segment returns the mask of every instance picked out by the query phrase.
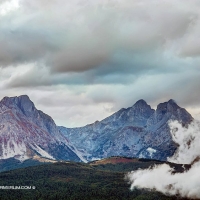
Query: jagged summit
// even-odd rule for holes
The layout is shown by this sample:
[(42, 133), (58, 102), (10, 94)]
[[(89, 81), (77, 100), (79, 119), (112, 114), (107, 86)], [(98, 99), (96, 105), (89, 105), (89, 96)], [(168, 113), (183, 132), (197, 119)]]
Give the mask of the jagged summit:
[(10, 108), (12, 108), (16, 106), (22, 110), (22, 111), (27, 112), (29, 111), (30, 112), (34, 110), (35, 109), (35, 105), (34, 104), (27, 95), (20, 95), (22, 96), (9, 97), (5, 97), (1, 100), (0, 104), (1, 103)]
[(23, 95), (16, 97), (4, 97), (0, 102), (0, 159), (6, 159), (15, 157), (21, 160), (25, 160), (34, 156), (37, 155), (48, 158), (55, 159), (59, 160), (59, 159), (80, 161), (81, 160), (75, 152), (75, 148), (70, 145), (68, 141), (64, 136), (60, 134), (58, 128), (52, 118), (41, 111), (36, 109), (34, 104), (27, 95)]
[(162, 103), (158, 104), (157, 109), (161, 109), (165, 108), (168, 109), (170, 107), (174, 107), (172, 108), (176, 109), (180, 108), (176, 102), (175, 100), (171, 99), (169, 101)]
[(134, 105), (135, 107), (137, 105), (144, 106), (148, 105), (146, 101), (142, 99), (138, 100)]
[(176, 120), (184, 125), (190, 123), (193, 119), (191, 115), (184, 109), (178, 106), (174, 100), (170, 99), (169, 101), (158, 104), (156, 111), (142, 99), (135, 103), (132, 107), (121, 109), (103, 120), (92, 124), (91, 125), (77, 128), (66, 128), (60, 127), (60, 132), (64, 134), (76, 147), (82, 151), (86, 159), (90, 161), (95, 158), (100, 159), (112, 156), (117, 156), (138, 157), (165, 160), (174, 153), (177, 147), (175, 143), (173, 142), (168, 124), (169, 120)]
[(27, 101), (31, 101), (28, 95), (21, 95), (19, 96), (9, 97), (7, 96), (2, 99), (1, 102), (7, 102), (8, 101), (14, 103), (24, 101), (24, 102)]
[(110, 116), (102, 120), (83, 127), (73, 128), (57, 127), (53, 119), (49, 116), (36, 108), (34, 104), (27, 95), (12, 97), (4, 97), (0, 102), (0, 159), (15, 158), (22, 160), (38, 155), (44, 157), (59, 160), (88, 161), (114, 156), (120, 156), (150, 158), (164, 160), (175, 152), (177, 146), (173, 142), (168, 125), (169, 120), (177, 120), (184, 125), (190, 123), (193, 119), (191, 115), (183, 108), (179, 107), (175, 101), (171, 99), (169, 101), (158, 104), (156, 111), (142, 99), (138, 100), (132, 107), (121, 109)]
[[(37, 110), (34, 104), (27, 95), (20, 95), (22, 96), (8, 97), (4, 97), (0, 103), (1, 104), (2, 104), (13, 111), (15, 110), (16, 113), (18, 113), (22, 112), (26, 117), (31, 118), (35, 121), (35, 118), (36, 120), (38, 115), (40, 119), (40, 112), (42, 111)], [(46, 118), (49, 118), (48, 114), (47, 116), (46, 114)]]
[(170, 99), (168, 102), (160, 103), (157, 107), (154, 118), (156, 118), (155, 119), (154, 123), (158, 123), (156, 122), (163, 120), (167, 122), (169, 119), (174, 120), (178, 120), (178, 121), (183, 123), (183, 125), (190, 123), (193, 119), (193, 117), (183, 108), (182, 108), (179, 106), (177, 104), (173, 99)]
[(173, 99), (171, 99), (167, 102), (170, 104), (176, 104), (177, 105), (176, 101)]

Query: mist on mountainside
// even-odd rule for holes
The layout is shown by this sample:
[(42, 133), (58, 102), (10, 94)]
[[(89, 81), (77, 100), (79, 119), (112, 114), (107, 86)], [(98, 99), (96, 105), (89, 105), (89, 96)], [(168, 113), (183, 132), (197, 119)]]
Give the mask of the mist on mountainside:
[(166, 164), (160, 165), (156, 165), (151, 169), (133, 171), (127, 174), (127, 178), (131, 184), (131, 189), (137, 188), (141, 188), (159, 191), (167, 195), (180, 195), (181, 197), (185, 197), (193, 199), (200, 199), (200, 177), (199, 173), (200, 169), (200, 145), (199, 147), (200, 139), (200, 121), (193, 121), (189, 126), (183, 127), (179, 122), (175, 121), (171, 121), (169, 124), (173, 140), (173, 141), (179, 145), (177, 151), (172, 157), (168, 158), (168, 161), (180, 164), (191, 164), (191, 168), (182, 173), (175, 173), (173, 168)]

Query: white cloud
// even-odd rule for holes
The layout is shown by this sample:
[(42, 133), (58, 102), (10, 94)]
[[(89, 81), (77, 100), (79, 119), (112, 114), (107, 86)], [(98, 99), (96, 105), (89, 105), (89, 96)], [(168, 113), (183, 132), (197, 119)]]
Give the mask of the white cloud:
[(200, 199), (200, 177), (199, 173), (200, 167), (200, 149), (199, 145), (200, 139), (200, 122), (196, 121), (192, 122), (188, 127), (182, 127), (182, 125), (176, 121), (169, 123), (173, 140), (179, 145), (179, 146), (175, 155), (168, 159), (171, 162), (182, 164), (190, 163), (192, 164), (191, 168), (183, 173), (173, 173), (173, 168), (166, 164), (156, 166), (152, 169), (139, 170), (131, 172), (127, 175), (127, 177), (131, 184), (131, 189), (135, 188), (135, 187), (139, 188), (143, 188), (147, 189), (156, 190), (163, 193), (167, 195), (180, 195), (181, 197), (185, 197), (195, 199)]
[(172, 174), (173, 170), (170, 166), (165, 164), (157, 166), (150, 170), (149, 169), (145, 170), (139, 170), (135, 172), (130, 173), (127, 175), (129, 179), (132, 184), (131, 189), (135, 188), (133, 187), (142, 188), (156, 190), (163, 193), (167, 195), (180, 195), (181, 197), (185, 197), (193, 199), (199, 199), (200, 197), (200, 178), (199, 173), (200, 167), (200, 163), (196, 163), (190, 170), (184, 173), (180, 174), (181, 173)]
[(4, 15), (3, 16), (10, 13), (11, 12), (17, 10), (19, 7), (19, 0), (11, 0), (9, 1), (3, 1), (0, 5), (0, 15)]

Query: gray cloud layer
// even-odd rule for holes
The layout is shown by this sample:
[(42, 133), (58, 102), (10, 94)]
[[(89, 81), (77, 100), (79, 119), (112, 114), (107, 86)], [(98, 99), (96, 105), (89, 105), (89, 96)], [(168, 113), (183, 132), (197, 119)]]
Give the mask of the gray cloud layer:
[[(35, 94), (47, 91), (54, 91), (52, 98), (52, 107), (57, 105), (55, 95), (60, 95), (60, 90), (69, 92), (69, 99), (79, 99), (76, 103), (82, 105), (85, 101), (79, 96), (83, 95), (92, 106), (81, 107), (82, 116), (88, 116), (93, 108), (100, 106), (98, 117), (105, 116), (122, 107), (130, 106), (139, 99), (143, 98), (154, 106), (158, 103), (173, 98), (183, 106), (194, 109), (200, 106), (200, 97), (197, 92), (200, 85), (199, 76), (200, 46), (199, 42), (200, 28), (200, 4), (198, 0), (189, 1), (183, 0), (171, 0), (167, 1), (161, 0), (108, 0), (72, 0), (74, 1), (54, 0), (49, 1), (43, 0), (19, 0), (19, 8), (0, 16), (0, 72), (1, 96), (25, 93), (31, 94), (37, 103), (47, 101), (44, 97), (39, 98)], [(56, 112), (50, 110), (47, 104), (42, 104), (42, 109), (48, 110), (50, 114)], [(70, 118), (73, 122), (72, 111), (69, 116), (65, 114), (65, 118)], [(12, 2), (4, 0), (1, 4)], [(92, 123), (93, 116), (87, 121)], [(68, 108), (63, 102), (63, 107)], [(55, 114), (57, 119), (59, 114)]]
[(170, 50), (184, 57), (193, 56), (199, 56), (200, 50), (197, 42), (200, 25), (197, 1), (189, 4), (185, 1), (137, 1), (106, 1), (86, 1), (81, 0), (71, 1), (64, 1), (62, 0), (45, 2), (44, 0), (28, 1), (20, 0), (20, 9), (1, 18), (0, 42), (3, 47), (0, 52), (0, 62), (2, 67), (10, 65), (29, 62), (42, 62), (51, 67), (51, 71), (56, 72), (67, 72), (72, 71), (79, 72), (97, 68), (103, 63), (108, 61), (111, 56), (120, 50), (129, 50), (131, 55), (137, 54), (142, 55), (146, 52), (159, 51), (165, 52)]

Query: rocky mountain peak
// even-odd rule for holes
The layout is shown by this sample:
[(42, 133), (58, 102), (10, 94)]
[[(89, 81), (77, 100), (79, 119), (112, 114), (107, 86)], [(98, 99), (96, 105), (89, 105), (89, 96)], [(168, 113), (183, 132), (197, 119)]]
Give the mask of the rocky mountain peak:
[(170, 99), (169, 101), (162, 103), (161, 103), (158, 105), (156, 110), (154, 114), (149, 120), (149, 122), (150, 122), (154, 121), (153, 124), (160, 122), (158, 121), (163, 121), (161, 122), (166, 123), (169, 119), (174, 120), (179, 120), (177, 121), (184, 123), (182, 124), (187, 124), (191, 122), (193, 119), (193, 117), (183, 108), (182, 108), (179, 106), (177, 104), (173, 99)]
[(142, 99), (139, 100), (132, 106), (137, 107), (144, 107), (148, 106), (148, 107), (150, 106), (146, 103), (147, 102)]
[(29, 103), (33, 104), (34, 103), (30, 100), (29, 96), (25, 95), (22, 95), (14, 98), (18, 99), (19, 102), (24, 103)]
[(171, 113), (178, 111), (176, 110), (181, 108), (176, 104), (177, 103), (173, 100), (171, 99), (167, 102), (166, 102), (158, 104), (157, 109), (156, 108), (157, 113), (160, 113), (164, 114), (168, 112), (172, 112)]
[(131, 107), (127, 109), (129, 110), (130, 114), (133, 114), (132, 112), (136, 112), (135, 114), (138, 115), (138, 114), (141, 115), (145, 115), (143, 114), (148, 113), (148, 117), (150, 113), (150, 116), (154, 111), (155, 110), (151, 108), (151, 106), (146, 103), (147, 102), (142, 99), (139, 100)]
[(27, 95), (20, 95), (22, 96), (8, 97), (4, 97), (2, 101), (0, 102), (8, 108), (14, 111), (15, 110), (17, 112), (21, 112), (27, 117), (33, 117), (38, 112), (34, 104)]
[(176, 101), (172, 99), (171, 98), (168, 102), (168, 104), (175, 105), (177, 105)]
[(6, 103), (6, 102), (13, 103), (18, 103), (18, 102), (23, 100), (24, 101), (30, 101), (30, 98), (26, 95), (19, 95), (21, 96), (9, 97), (7, 96), (2, 99), (1, 102)]
[(133, 105), (133, 106), (127, 109), (127, 115), (129, 116), (129, 120), (134, 122), (136, 126), (143, 126), (145, 125), (148, 118), (154, 113), (154, 109), (152, 109), (150, 105), (149, 105), (142, 99), (138, 101)]
[(58, 129), (55, 123), (52, 118), (41, 111), (36, 109), (34, 104), (27, 95), (23, 95), (16, 97), (7, 97), (3, 98), (0, 102), (0, 159), (16, 158), (21, 160), (25, 160), (31, 158), (35, 155), (52, 159), (60, 159), (73, 160), (80, 161), (81, 159), (76, 152), (75, 148), (71, 146), (66, 138), (60, 134)]
[(31, 111), (35, 110), (35, 106), (34, 104), (27, 95), (20, 95), (22, 96), (8, 97), (4, 97), (1, 101), (2, 105), (3, 104), (9, 108), (11, 108), (11, 109), (17, 106), (21, 111), (25, 114), (29, 112), (33, 112)]
[(170, 129), (167, 123), (171, 120), (176, 120), (183, 124), (189, 124), (193, 118), (185, 109), (178, 106), (174, 100), (170, 99), (169, 101), (158, 104), (156, 111), (142, 99), (138, 101), (131, 107), (125, 109), (121, 109), (112, 115), (101, 121), (89, 126), (67, 129), (63, 127), (60, 130), (73, 144), (79, 150), (83, 152), (86, 159), (88, 160), (105, 158), (111, 156), (122, 156), (132, 157), (149, 158), (165, 160), (174, 153), (177, 147), (171, 137)]
[(176, 148), (171, 138), (170, 131), (168, 124), (168, 120), (177, 120), (183, 124), (187, 124), (191, 122), (193, 118), (185, 109), (178, 106), (174, 100), (170, 99), (169, 101), (159, 104), (155, 110), (142, 99), (138, 101), (131, 107), (122, 109), (101, 121), (97, 121), (94, 123), (83, 127), (73, 128), (57, 127), (52, 118), (36, 108), (34, 104), (26, 94), (18, 97), (5, 97), (0, 103), (0, 159), (12, 158), (17, 156), (23, 160), (31, 157), (36, 154), (48, 158), (89, 161), (94, 159), (98, 159), (111, 156), (115, 156), (142, 157), (160, 159), (164, 159), (173, 154)]

